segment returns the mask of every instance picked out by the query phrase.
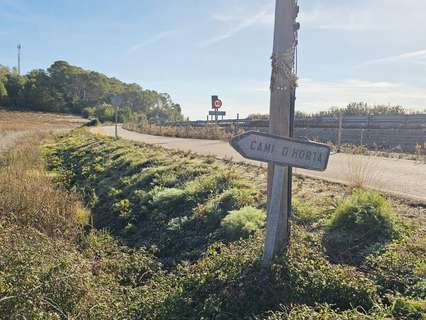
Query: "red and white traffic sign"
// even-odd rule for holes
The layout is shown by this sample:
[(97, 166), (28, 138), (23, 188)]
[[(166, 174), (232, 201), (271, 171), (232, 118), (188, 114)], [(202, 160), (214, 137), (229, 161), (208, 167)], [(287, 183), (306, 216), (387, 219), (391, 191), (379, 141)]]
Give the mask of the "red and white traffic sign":
[(218, 109), (220, 109), (222, 106), (222, 101), (219, 99), (215, 100), (214, 103), (213, 108)]

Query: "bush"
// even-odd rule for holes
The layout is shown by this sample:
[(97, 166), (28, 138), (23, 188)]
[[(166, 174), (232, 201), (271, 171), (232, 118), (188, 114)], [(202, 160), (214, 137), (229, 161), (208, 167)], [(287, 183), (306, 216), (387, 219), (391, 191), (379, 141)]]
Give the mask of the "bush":
[(377, 192), (359, 190), (354, 191), (353, 195), (343, 200), (339, 205), (334, 213), (334, 215), (329, 223), (325, 239), (328, 254), (336, 261), (351, 263), (359, 263), (372, 249), (400, 236), (401, 229), (398, 225), (395, 215), (389, 203)]
[(94, 107), (86, 107), (81, 111), (81, 115), (82, 117), (87, 119), (96, 117), (96, 108)]
[(311, 203), (304, 201), (303, 202), (295, 198), (293, 199), (292, 208), (294, 220), (299, 223), (308, 226), (313, 224), (318, 221), (322, 218), (323, 214), (320, 209)]
[(225, 233), (227, 239), (232, 240), (236, 240), (242, 238), (247, 238), (252, 235), (259, 231), (264, 227), (265, 221), (265, 213), (261, 210), (251, 207), (245, 207), (238, 210), (231, 211), (222, 221), (221, 225)]
[(415, 320), (422, 320), (426, 318), (426, 300), (411, 300), (404, 298), (397, 298), (393, 303), (392, 311), (393, 315), (400, 319)]

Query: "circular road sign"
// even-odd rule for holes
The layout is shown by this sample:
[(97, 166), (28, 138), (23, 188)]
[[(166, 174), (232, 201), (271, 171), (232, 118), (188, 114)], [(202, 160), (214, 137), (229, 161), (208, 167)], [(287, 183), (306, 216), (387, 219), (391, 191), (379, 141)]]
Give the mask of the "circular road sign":
[(222, 106), (222, 101), (219, 99), (218, 99), (214, 101), (214, 108), (216, 109), (220, 109)]

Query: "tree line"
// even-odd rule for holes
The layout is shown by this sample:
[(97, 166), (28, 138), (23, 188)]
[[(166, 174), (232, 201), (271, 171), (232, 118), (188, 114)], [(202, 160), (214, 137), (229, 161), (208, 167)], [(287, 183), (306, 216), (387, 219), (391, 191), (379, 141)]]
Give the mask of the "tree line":
[(0, 106), (10, 109), (79, 114), (87, 118), (96, 117), (103, 122), (113, 120), (115, 112), (114, 107), (110, 105), (111, 96), (120, 95), (124, 100), (119, 114), (122, 121), (126, 121), (136, 118), (141, 118), (154, 121), (183, 120), (182, 111), (180, 105), (173, 102), (169, 94), (145, 89), (137, 84), (127, 84), (115, 78), (110, 78), (103, 74), (71, 65), (65, 61), (55, 61), (47, 70), (39, 69), (33, 70), (24, 75), (19, 75), (16, 70), (0, 65)]
[[(348, 104), (346, 107), (333, 107), (328, 110), (312, 113), (308, 113), (300, 111), (296, 111), (295, 118), (311, 118), (325, 116), (339, 116), (341, 113), (345, 116), (354, 116), (377, 115), (400, 115), (415, 114), (426, 113), (426, 109), (423, 112), (419, 111), (411, 111), (399, 105), (391, 106), (393, 105), (370, 105), (364, 102), (356, 102)], [(253, 120), (269, 120), (269, 114), (252, 114), (248, 116), (248, 119)]]

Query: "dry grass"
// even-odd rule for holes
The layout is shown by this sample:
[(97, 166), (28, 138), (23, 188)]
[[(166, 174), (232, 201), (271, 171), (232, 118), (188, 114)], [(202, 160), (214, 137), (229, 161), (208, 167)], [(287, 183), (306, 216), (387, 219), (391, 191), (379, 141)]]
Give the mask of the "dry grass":
[(379, 176), (380, 171), (373, 159), (367, 156), (359, 155), (354, 155), (347, 164), (349, 169), (347, 175), (346, 173), (346, 178), (351, 188), (366, 188), (374, 184)]
[(75, 194), (69, 193), (55, 185), (52, 177), (48, 175), (44, 168), (44, 163), (40, 143), (45, 137), (42, 133), (21, 137), (16, 146), (0, 156), (0, 217), (2, 221), (25, 226), (30, 226), (50, 236), (71, 238), (77, 235), (83, 224), (88, 222), (89, 215)]
[(87, 121), (78, 117), (59, 114), (54, 114), (31, 112), (27, 112), (9, 111), (0, 109), (0, 133), (22, 131), (47, 130), (64, 129), (68, 128), (68, 129), (80, 126)]
[(240, 134), (244, 132), (242, 129), (234, 126), (226, 128), (224, 128), (214, 125), (203, 127), (192, 127), (188, 126), (182, 127), (160, 126), (154, 125), (141, 127), (138, 124), (128, 123), (123, 126), (124, 130), (125, 129), (133, 131), (152, 135), (173, 137), (186, 138), (200, 139), (217, 140), (229, 141), (234, 135)]

